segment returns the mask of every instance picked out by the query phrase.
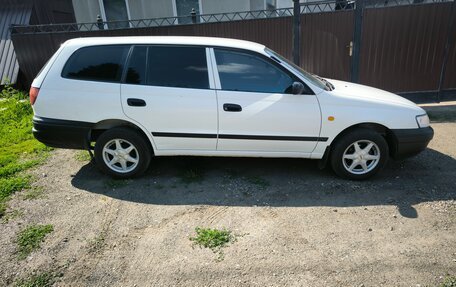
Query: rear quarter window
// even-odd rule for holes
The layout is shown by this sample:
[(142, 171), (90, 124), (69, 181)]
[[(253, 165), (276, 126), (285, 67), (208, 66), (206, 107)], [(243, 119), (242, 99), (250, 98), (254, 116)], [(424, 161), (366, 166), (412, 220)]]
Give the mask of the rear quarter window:
[(72, 79), (92, 81), (113, 82), (120, 82), (125, 61), (130, 48), (130, 45), (112, 45), (108, 46), (95, 46), (80, 48), (71, 55), (64, 67), (62, 73), (62, 77)]

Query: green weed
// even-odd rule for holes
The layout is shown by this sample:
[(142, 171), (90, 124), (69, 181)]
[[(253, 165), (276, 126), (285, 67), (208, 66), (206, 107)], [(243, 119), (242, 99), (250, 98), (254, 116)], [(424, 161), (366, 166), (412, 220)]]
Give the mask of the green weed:
[(89, 252), (96, 252), (102, 249), (105, 245), (106, 238), (108, 234), (108, 226), (106, 225), (104, 225), (100, 233), (92, 239), (88, 241), (88, 248)]
[(6, 212), (2, 218), (2, 223), (8, 223), (9, 221), (19, 217), (23, 215), (23, 211), (21, 210), (14, 210)]
[(218, 254), (218, 260), (223, 260), (224, 255), (222, 251), (222, 248), (227, 246), (230, 243), (235, 242), (236, 238), (231, 231), (225, 229), (219, 230), (220, 229), (202, 228), (198, 227), (195, 228), (196, 236), (194, 237), (190, 237), (190, 240), (194, 242), (195, 245), (202, 247), (211, 249), (213, 252)]
[(77, 161), (84, 162), (90, 162), (91, 160), (90, 153), (89, 155), (88, 151), (80, 151), (75, 154), (75, 158)]
[(30, 189), (23, 193), (23, 199), (26, 200), (32, 200), (36, 199), (41, 198), (44, 196), (44, 189), (41, 187), (34, 187)]
[(447, 276), (444, 280), (439, 286), (440, 287), (456, 287), (456, 276)]
[(6, 213), (7, 207), (6, 203), (2, 202), (0, 202), (0, 218), (2, 218)]
[(16, 282), (15, 286), (18, 287), (48, 287), (52, 286), (55, 277), (53, 274), (46, 272), (35, 275), (33, 275), (25, 279), (20, 280)]
[(30, 176), (13, 176), (15, 177), (0, 178), (0, 202), (5, 202), (7, 198), (15, 192), (30, 187), (31, 180)]
[(27, 257), (32, 251), (39, 248), (42, 241), (43, 241), (47, 234), (51, 233), (54, 230), (52, 225), (30, 225), (24, 229), (18, 234), (17, 239), (18, 251), (19, 255), (19, 259), (23, 259)]

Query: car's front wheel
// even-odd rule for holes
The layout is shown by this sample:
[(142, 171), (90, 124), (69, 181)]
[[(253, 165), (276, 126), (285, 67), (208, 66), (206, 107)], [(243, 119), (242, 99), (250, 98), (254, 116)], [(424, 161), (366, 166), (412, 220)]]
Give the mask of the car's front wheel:
[(102, 133), (95, 143), (95, 159), (98, 166), (103, 172), (117, 178), (126, 178), (138, 176), (147, 170), (151, 159), (151, 152), (147, 143), (139, 133), (131, 129), (125, 128), (113, 128)]
[(360, 180), (369, 178), (381, 170), (385, 165), (389, 157), (388, 144), (382, 135), (372, 130), (359, 128), (344, 135), (336, 141), (331, 154), (331, 164), (335, 173), (341, 177), (349, 179)]

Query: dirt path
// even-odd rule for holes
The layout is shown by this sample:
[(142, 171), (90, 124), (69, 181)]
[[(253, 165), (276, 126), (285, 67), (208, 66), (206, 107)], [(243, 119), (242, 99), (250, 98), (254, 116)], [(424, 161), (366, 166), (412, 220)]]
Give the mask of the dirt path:
[[(415, 158), (402, 162), (391, 162), (384, 172), (373, 181), (357, 182), (339, 180), (328, 170), (318, 171), (316, 161), (280, 159), (168, 158), (155, 159), (147, 175), (134, 181), (115, 182), (101, 174), (92, 164), (75, 160), (75, 151), (57, 149), (46, 164), (33, 171), (39, 179), (36, 184), (45, 188), (45, 198), (24, 201), (19, 194), (11, 201), (11, 207), (24, 211), (22, 216), (0, 226), (0, 286), (7, 285), (33, 272), (50, 271), (62, 273), (55, 286), (419, 286), (434, 286), (447, 274), (456, 274), (456, 123), (434, 123), (436, 137), (427, 151)], [(227, 228), (239, 235), (237, 242), (224, 249), (224, 260), (216, 262), (217, 256), (209, 250), (193, 247), (189, 239), (197, 226)], [(46, 239), (41, 248), (22, 261), (16, 260), (14, 240), (17, 232), (30, 223), (54, 224), (54, 231)], [(185, 183), (193, 179), (202, 181)]]

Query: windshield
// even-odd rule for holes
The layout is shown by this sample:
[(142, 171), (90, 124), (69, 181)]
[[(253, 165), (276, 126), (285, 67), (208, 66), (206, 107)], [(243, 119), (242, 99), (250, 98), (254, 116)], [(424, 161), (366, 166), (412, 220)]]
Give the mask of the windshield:
[(312, 74), (306, 71), (300, 67), (279, 54), (268, 48), (265, 48), (266, 53), (282, 62), (284, 62), (293, 68), (294, 71), (298, 73), (304, 78), (306, 79), (314, 85), (322, 89), (327, 90), (332, 90), (332, 84), (331, 84), (322, 78)]

